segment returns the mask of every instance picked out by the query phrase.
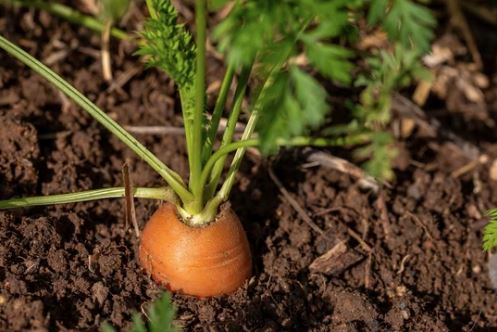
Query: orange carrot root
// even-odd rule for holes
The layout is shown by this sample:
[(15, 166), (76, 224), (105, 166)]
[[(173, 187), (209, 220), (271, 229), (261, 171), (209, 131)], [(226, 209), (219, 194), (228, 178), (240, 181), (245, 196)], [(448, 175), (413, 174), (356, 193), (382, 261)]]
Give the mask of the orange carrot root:
[(225, 208), (214, 222), (202, 227), (193, 227), (186, 224), (178, 217), (176, 207), (170, 203), (166, 203), (159, 208), (150, 219), (146, 225), (142, 235), (139, 251), (139, 259), (142, 265), (156, 282), (175, 292), (202, 297), (218, 296), (231, 293), (240, 287), (246, 279), (250, 277), (252, 264), (249, 246), (246, 234), (236, 214), (229, 208)]

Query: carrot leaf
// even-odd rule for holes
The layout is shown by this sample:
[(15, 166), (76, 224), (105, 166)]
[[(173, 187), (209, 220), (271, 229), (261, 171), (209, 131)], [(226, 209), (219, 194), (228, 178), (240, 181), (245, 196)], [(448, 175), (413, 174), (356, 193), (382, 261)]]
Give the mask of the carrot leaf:
[(368, 17), (368, 23), (372, 25), (379, 23), (381, 24), (391, 40), (400, 41), (404, 47), (414, 47), (424, 52), (430, 49), (430, 42), (433, 36), (433, 29), (436, 25), (436, 21), (429, 10), (425, 7), (417, 4), (409, 0), (396, 0), (392, 1), (384, 0), (372, 0)]
[(357, 148), (354, 152), (354, 157), (362, 159), (368, 159), (362, 164), (362, 168), (370, 175), (378, 179), (389, 180), (394, 177), (394, 173), (392, 169), (392, 161), (397, 155), (397, 150), (392, 145), (394, 140), (391, 134), (387, 132), (377, 131), (372, 131), (369, 135), (369, 143), (361, 147)]
[(488, 211), (487, 215), (490, 219), (489, 223), (484, 227), (483, 234), (483, 248), (485, 251), (489, 251), (496, 246), (497, 246), (497, 208), (495, 208)]
[(305, 44), (307, 57), (311, 63), (320, 73), (328, 78), (339, 82), (350, 83), (351, 79), (350, 73), (354, 66), (347, 60), (352, 56), (352, 52), (343, 47), (337, 45), (321, 43), (311, 39), (312, 40), (306, 40)]
[(282, 68), (272, 79), (271, 84), (259, 103), (260, 107), (260, 118), (257, 129), (261, 144), (260, 148), (263, 153), (276, 152), (278, 139), (287, 139), (304, 133), (320, 124), (329, 108), (326, 101), (327, 95), (323, 86), (304, 69), (297, 65), (299, 58), (309, 62), (312, 67), (324, 76), (345, 84), (350, 83), (352, 65), (349, 61), (352, 52), (337, 44), (337, 37), (347, 33), (346, 29), (350, 24), (347, 18), (351, 4), (358, 2), (342, 0), (329, 1), (315, 0), (286, 0), (282, 1), (248, 0), (236, 2), (229, 15), (215, 29), (214, 36), (220, 50), (226, 54), (227, 61), (232, 65), (237, 66), (247, 65), (255, 61), (258, 76), (266, 77), (277, 68)]
[[(176, 315), (176, 309), (171, 300), (171, 296), (168, 292), (164, 292), (160, 298), (153, 302), (148, 311), (148, 315), (147, 316), (149, 320), (148, 324), (146, 325), (141, 317), (138, 313), (133, 313), (133, 323), (129, 331), (130, 332), (176, 332), (180, 330), (174, 325), (174, 319)], [(101, 330), (103, 332), (117, 332), (111, 325), (107, 323), (103, 323)]]
[(177, 11), (169, 0), (151, 0), (154, 13), (145, 23), (141, 35), (145, 42), (141, 44), (137, 54), (147, 57), (147, 62), (148, 66), (161, 68), (180, 86), (193, 85), (195, 73), (195, 61), (196, 49), (192, 37), (183, 24), (179, 24)]
[(312, 76), (296, 66), (291, 66), (289, 71), (279, 73), (275, 78), (273, 83), (268, 89), (267, 93), (262, 101), (261, 118), (259, 122), (258, 131), (260, 138), (260, 148), (262, 152), (266, 153), (274, 151), (277, 147), (277, 139), (287, 139), (304, 133), (309, 128), (315, 127), (321, 123), (329, 108), (326, 100), (327, 94), (323, 87)]
[(149, 328), (150, 332), (172, 332), (177, 331), (177, 328), (174, 326), (173, 321), (176, 314), (176, 310), (172, 302), (170, 293), (165, 292), (159, 300), (154, 302), (149, 312)]
[[(283, 41), (293, 40), (292, 50), (296, 51), (300, 48), (299, 38), (304, 36), (309, 43), (319, 41), (323, 42), (346, 32), (345, 28), (350, 25), (347, 18), (350, 1), (342, 0), (331, 1), (311, 0), (300, 1), (296, 0), (275, 1), (259, 0), (238, 1), (227, 17), (215, 29), (214, 36), (221, 51), (226, 53), (228, 62), (238, 65), (246, 65), (254, 61), (258, 54), (264, 54), (269, 50), (280, 49)], [(271, 67), (278, 64), (273, 61), (266, 60), (276, 60), (270, 57), (257, 59)], [(293, 52), (286, 52), (287, 57), (293, 56)], [(277, 49), (273, 46), (277, 44)]]

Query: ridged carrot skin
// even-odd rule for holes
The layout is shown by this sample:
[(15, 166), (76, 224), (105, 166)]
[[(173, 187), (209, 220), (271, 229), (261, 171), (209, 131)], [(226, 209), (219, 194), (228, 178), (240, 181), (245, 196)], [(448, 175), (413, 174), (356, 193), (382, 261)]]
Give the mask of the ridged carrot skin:
[(229, 208), (224, 208), (214, 222), (202, 227), (193, 227), (184, 223), (178, 215), (176, 207), (172, 204), (166, 202), (152, 216), (146, 225), (142, 234), (139, 250), (139, 259), (143, 267), (152, 277), (155, 281), (173, 291), (200, 297), (207, 297), (218, 296), (231, 293), (237, 289), (250, 277), (252, 262), (248, 241), (244, 230), (236, 214)]

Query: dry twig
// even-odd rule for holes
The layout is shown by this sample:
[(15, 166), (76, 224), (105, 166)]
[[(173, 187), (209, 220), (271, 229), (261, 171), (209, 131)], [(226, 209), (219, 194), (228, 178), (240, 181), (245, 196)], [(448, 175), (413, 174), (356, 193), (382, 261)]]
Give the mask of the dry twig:
[(361, 187), (373, 190), (374, 192), (378, 192), (379, 188), (378, 182), (372, 177), (365, 173), (362, 169), (358, 167), (346, 160), (341, 158), (336, 157), (328, 153), (320, 151), (315, 151), (308, 148), (308, 153), (307, 160), (311, 162), (315, 162), (326, 168), (333, 169), (349, 175), (357, 179)]
[[(372, 252), (373, 251), (372, 246), (367, 243), (356, 231), (349, 227), (346, 223), (339, 219), (338, 218), (339, 223), (341, 223), (347, 230), (348, 234), (358, 242), (364, 250), (368, 252)], [(322, 215), (331, 212), (338, 212), (343, 213), (347, 211), (351, 211), (355, 213), (356, 215), (360, 217), (360, 215), (357, 211), (350, 207), (332, 207), (319, 212), (320, 213), (317, 215)]]
[(460, 30), (465, 41), (467, 45), (473, 59), (478, 68), (482, 68), (483, 64), (482, 59), (473, 35), (464, 15), (462, 12), (460, 5), (459, 0), (446, 0), (446, 4), (449, 12), (451, 16), (451, 25), (456, 28)]
[(133, 67), (128, 69), (119, 75), (112, 83), (108, 89), (109, 93), (115, 90), (120, 90), (127, 83), (136, 75), (140, 72), (141, 72), (142, 68), (139, 66), (135, 66)]
[(111, 59), (109, 47), (110, 41), (110, 35), (112, 27), (112, 20), (107, 20), (103, 29), (101, 37), (101, 52), (102, 68), (103, 76), (104, 80), (108, 82), (112, 81), (113, 76), (112, 71)]
[(136, 216), (133, 193), (133, 189), (131, 179), (129, 173), (129, 168), (127, 163), (125, 163), (122, 170), (123, 174), (125, 190), (125, 205), (126, 209), (125, 218), (126, 221), (125, 228), (126, 231), (130, 222), (134, 227), (135, 233), (138, 238), (140, 236), (140, 232), (137, 221)]
[(400, 266), (398, 272), (397, 270), (397, 274), (401, 275), (400, 274), (405, 270), (405, 264), (407, 261), (411, 256), (411, 255), (407, 254), (409, 255), (405, 255), (402, 259), (400, 263)]
[(324, 231), (316, 224), (312, 220), (305, 211), (300, 205), (285, 188), (280, 181), (276, 176), (273, 171), (271, 167), (269, 167), (268, 170), (269, 175), (272, 180), (278, 188), (283, 196), (288, 202), (292, 206), (302, 219), (305, 222), (314, 230), (321, 235), (324, 235)]
[(427, 236), (430, 240), (433, 240), (434, 238), (428, 228), (425, 223), (414, 214), (408, 211), (406, 211), (406, 214), (420, 226), (425, 232)]
[[(184, 127), (166, 126), (123, 126), (126, 130), (132, 133), (138, 134), (161, 135), (184, 135)], [(227, 118), (221, 118), (219, 125), (218, 132), (223, 133), (227, 125)], [(235, 133), (238, 134), (244, 132), (245, 125), (241, 123), (237, 123), (235, 127)]]
[(371, 288), (370, 287), (370, 276), (372, 261), (373, 256), (371, 252), (370, 252), (368, 256), (367, 263), (366, 261), (365, 267), (364, 286), (367, 289)]
[(380, 215), (379, 218), (382, 224), (383, 229), (386, 240), (389, 242), (391, 238), (391, 232), (390, 221), (388, 216), (388, 212), (385, 201), (383, 193), (379, 193), (379, 194), (376, 200), (375, 205), (378, 210)]

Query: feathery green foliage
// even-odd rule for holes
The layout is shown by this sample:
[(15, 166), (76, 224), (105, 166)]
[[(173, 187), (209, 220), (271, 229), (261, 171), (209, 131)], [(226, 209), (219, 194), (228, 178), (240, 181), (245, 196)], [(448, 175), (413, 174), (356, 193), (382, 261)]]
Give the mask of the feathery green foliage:
[(355, 82), (355, 86), (363, 86), (364, 89), (361, 94), (361, 103), (356, 109), (355, 118), (360, 120), (365, 126), (370, 127), (376, 124), (382, 125), (390, 121), (391, 95), (396, 91), (409, 86), (416, 80), (431, 80), (431, 73), (424, 67), (420, 61), (421, 53), (414, 49), (407, 49), (400, 44), (397, 44), (392, 51), (380, 50), (379, 54), (371, 57), (367, 60), (369, 68), (367, 73), (361, 74)]
[(354, 154), (361, 159), (367, 159), (363, 166), (367, 172), (373, 176), (387, 180), (393, 177), (391, 162), (397, 153), (392, 146), (393, 138), (383, 130), (390, 120), (393, 93), (410, 85), (415, 81), (422, 80), (430, 80), (430, 72), (421, 64), (421, 56), (428, 50), (433, 35), (433, 31), (436, 21), (428, 9), (410, 0), (373, 0), (369, 3), (368, 14), (368, 22), (372, 29), (379, 25), (387, 34), (392, 45), (391, 49), (371, 50), (372, 54), (367, 57), (367, 69), (358, 75), (353, 85), (364, 88), (360, 95), (360, 103), (353, 106), (353, 123), (349, 126), (351, 136), (362, 132), (370, 137), (370, 143), (357, 149)]
[[(133, 314), (133, 324), (129, 332), (178, 332), (179, 330), (173, 323), (176, 313), (176, 309), (172, 303), (171, 296), (168, 292), (164, 292), (162, 296), (158, 300), (154, 301), (149, 309), (148, 314), (149, 321), (147, 325), (144, 323), (141, 317), (138, 313)], [(115, 332), (115, 329), (105, 322), (102, 326), (102, 332)]]
[[(316, 43), (334, 45), (334, 50), (328, 53), (326, 49), (310, 52), (316, 54), (327, 54), (332, 59), (338, 58), (338, 64), (343, 64), (346, 54), (329, 39), (342, 35), (348, 25), (347, 17), (350, 4), (355, 1), (339, 0), (330, 1), (310, 0), (287, 0), (277, 1), (255, 0), (235, 1), (235, 6), (226, 19), (217, 26), (214, 32), (214, 37), (219, 43), (220, 50), (226, 53), (228, 61), (239, 65), (252, 63), (258, 53), (264, 53), (270, 50), (269, 55), (257, 60), (270, 66), (286, 60), (296, 52), (303, 42), (309, 49)], [(330, 67), (326, 67), (324, 72), (329, 72)], [(341, 70), (337, 65), (336, 70)], [(277, 43), (278, 47), (274, 47)]]
[(169, 0), (151, 0), (155, 12), (146, 22), (140, 34), (145, 41), (140, 46), (138, 54), (147, 57), (148, 66), (161, 68), (181, 87), (192, 86), (195, 74), (195, 61), (196, 49), (192, 37), (183, 24), (178, 23), (178, 15), (176, 10)]
[[(369, 55), (368, 70), (354, 80), (354, 85), (364, 87), (360, 100), (362, 104), (355, 106), (354, 117), (356, 125), (350, 135), (368, 133), (371, 137), (371, 146), (362, 148), (357, 154), (364, 157), (369, 150), (371, 159), (363, 165), (375, 176), (392, 178), (390, 162), (395, 153), (388, 153), (392, 139), (386, 139), (382, 127), (390, 120), (391, 108), (391, 94), (418, 79), (424, 79), (427, 75), (420, 62), (420, 57), (427, 49), (433, 35), (432, 31), (435, 21), (429, 10), (409, 0), (392, 1), (388, 0), (357, 1), (335, 0), (284, 0), (280, 1), (249, 0), (237, 1), (227, 18), (219, 24), (214, 33), (214, 37), (230, 63), (238, 65), (256, 62), (260, 73), (268, 73), (278, 64), (283, 68), (273, 79), (273, 83), (261, 102), (261, 118), (257, 130), (261, 139), (261, 148), (264, 153), (276, 151), (275, 138), (280, 137), (286, 138), (306, 133), (323, 120), (331, 108), (327, 101), (327, 94), (322, 86), (305, 71), (313, 70), (337, 83), (347, 84), (353, 81), (352, 71), (357, 69), (350, 60), (354, 57), (353, 46), (349, 39), (357, 29), (356, 25), (364, 7), (368, 12), (369, 25), (380, 25), (388, 34), (390, 41), (396, 45), (392, 50), (379, 50), (377, 55)], [(305, 69), (294, 64), (297, 56), (304, 57), (309, 62)], [(226, 5), (227, 1), (211, 1), (215, 6)], [(306, 89), (299, 94), (299, 89), (310, 87)]]
[(156, 301), (149, 311), (149, 317), (150, 321), (148, 325), (150, 332), (173, 332), (178, 330), (173, 324), (173, 320), (176, 314), (176, 310), (172, 303), (170, 293), (165, 292), (159, 301)]
[(362, 166), (368, 173), (375, 177), (388, 180), (393, 178), (393, 173), (391, 167), (391, 161), (397, 155), (392, 145), (393, 139), (389, 133), (384, 132), (383, 128), (391, 119), (392, 96), (394, 92), (410, 85), (417, 80), (430, 80), (431, 76), (430, 72), (421, 64), (419, 51), (412, 49), (407, 49), (398, 43), (391, 51), (381, 50), (376, 56), (372, 56), (367, 60), (369, 68), (367, 72), (360, 75), (354, 85), (364, 87), (360, 96), (360, 103), (353, 107), (355, 124), (360, 123), (359, 128), (355, 127), (353, 132), (369, 132), (371, 139), (370, 144), (359, 148), (355, 155), (363, 159), (369, 158)]
[(496, 246), (497, 246), (497, 208), (496, 208), (489, 210), (486, 215), (486, 216), (490, 218), (489, 223), (484, 227), (483, 234), (483, 248), (485, 251), (489, 251)]
[(428, 51), (430, 46), (430, 42), (433, 37), (433, 29), (436, 24), (436, 20), (428, 9), (409, 0), (372, 0), (368, 16), (368, 21), (371, 26), (380, 23), (391, 40), (398, 41), (405, 47), (415, 48), (422, 52)]
[(392, 146), (393, 138), (388, 132), (380, 131), (370, 131), (368, 134), (367, 130), (361, 130), (361, 132), (369, 138), (369, 143), (354, 150), (354, 156), (359, 159), (366, 160), (362, 165), (366, 172), (375, 178), (387, 180), (392, 179), (394, 176), (393, 171), (391, 166), (392, 160), (396, 157), (397, 153), (396, 149)]
[(344, 0), (325, 1), (315, 0), (285, 0), (281, 1), (250, 0), (238, 1), (226, 19), (221, 22), (214, 32), (214, 38), (218, 41), (220, 50), (226, 54), (228, 62), (236, 66), (249, 64), (256, 61), (259, 75), (264, 77), (276, 67), (281, 67), (281, 71), (272, 78), (272, 83), (261, 101), (261, 117), (257, 129), (261, 142), (261, 150), (265, 153), (276, 151), (276, 138), (287, 138), (302, 134), (321, 123), (329, 109), (326, 91), (316, 79), (295, 64), (296, 58), (301, 51), (315, 70), (326, 77), (345, 84), (351, 82), (351, 70), (353, 66), (349, 60), (353, 52), (338, 44), (335, 39), (345, 33), (348, 26), (347, 16), (352, 2)]
[(261, 113), (261, 117), (259, 131), (261, 142), (260, 148), (263, 153), (273, 152), (276, 147), (275, 143), (278, 138), (286, 139), (303, 133), (308, 128), (315, 127), (322, 123), (323, 118), (329, 109), (329, 107), (326, 102), (326, 92), (322, 86), (310, 75), (296, 66), (291, 66), (288, 71), (284, 71), (276, 75), (274, 81), (261, 101), (264, 107)]

